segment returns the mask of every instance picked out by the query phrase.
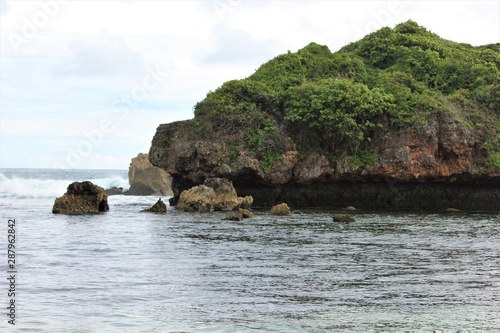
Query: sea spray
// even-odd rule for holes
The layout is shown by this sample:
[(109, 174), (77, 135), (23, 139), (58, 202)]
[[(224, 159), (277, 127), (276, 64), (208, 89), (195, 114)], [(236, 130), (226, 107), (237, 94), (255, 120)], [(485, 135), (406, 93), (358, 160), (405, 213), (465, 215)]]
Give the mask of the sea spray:
[(120, 187), (126, 190), (129, 188), (128, 179), (122, 175), (113, 175), (111, 172), (109, 177), (97, 177), (88, 179), (76, 172), (72, 174), (63, 173), (59, 175), (49, 171), (44, 174), (41, 172), (35, 173), (34, 169), (31, 174), (20, 175), (20, 171), (16, 171), (17, 169), (4, 170), (0, 171), (0, 198), (6, 198), (10, 197), (17, 198), (39, 198), (56, 197), (61, 195), (66, 192), (67, 185), (75, 181), (81, 181), (88, 180), (106, 189), (114, 187)]

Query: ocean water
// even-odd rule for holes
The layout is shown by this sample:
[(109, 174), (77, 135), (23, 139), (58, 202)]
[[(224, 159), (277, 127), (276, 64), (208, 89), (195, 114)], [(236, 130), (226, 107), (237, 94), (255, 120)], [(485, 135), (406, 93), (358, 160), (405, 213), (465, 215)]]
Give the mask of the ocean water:
[[(0, 304), (3, 314), (0, 318), (0, 332), (322, 332), (500, 332), (500, 214), (430, 214), (382, 212), (354, 212), (355, 224), (343, 225), (331, 222), (334, 211), (308, 211), (288, 217), (272, 217), (265, 211), (256, 211), (256, 218), (238, 222), (222, 220), (228, 213), (195, 214), (180, 212), (169, 206), (167, 214), (157, 215), (139, 212), (155, 203), (158, 197), (109, 196), (110, 211), (101, 215), (76, 216), (54, 215), (51, 211), (55, 197), (62, 195), (72, 181), (90, 180), (103, 187), (118, 186), (128, 187), (126, 171), (2, 169), (0, 173), (0, 254)], [(16, 219), (16, 233), (15, 326), (8, 323), (9, 289), (7, 247), (8, 219)]]

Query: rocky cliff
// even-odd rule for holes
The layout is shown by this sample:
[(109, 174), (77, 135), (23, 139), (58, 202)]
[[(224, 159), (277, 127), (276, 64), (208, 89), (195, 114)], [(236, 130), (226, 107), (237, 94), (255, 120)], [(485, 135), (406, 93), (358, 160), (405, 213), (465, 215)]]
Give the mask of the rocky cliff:
[(312, 44), (297, 52), (279, 56), (267, 63), (247, 79), (227, 82), (196, 105), (194, 120), (159, 125), (148, 156), (152, 164), (165, 170), (173, 177), (172, 187), (175, 195), (212, 177), (222, 177), (231, 179), (239, 195), (253, 195), (255, 206), (269, 206), (283, 201), (294, 207), (320, 207), (339, 208), (349, 206), (366, 209), (443, 210), (450, 207), (466, 210), (498, 210), (500, 206), (500, 45), (474, 47), (443, 40), (410, 20), (393, 29), (385, 28), (335, 53), (330, 53), (326, 47)]
[[(483, 142), (481, 133), (474, 133), (457, 122), (435, 118), (431, 123), (396, 133), (388, 133), (373, 143), (378, 147), (377, 156), (366, 165), (356, 165), (356, 157), (345, 153), (332, 162), (330, 157), (314, 150), (301, 157), (298, 150), (288, 149), (267, 171), (257, 158), (251, 156), (252, 151), (242, 150), (235, 154), (228, 151), (227, 143), (191, 139), (184, 132), (190, 123), (186, 122), (159, 125), (150, 153), (152, 163), (164, 169), (172, 175), (175, 195), (212, 177), (224, 177), (230, 179), (240, 195), (253, 195), (255, 206), (269, 206), (284, 201), (295, 207), (321, 207), (340, 208), (352, 205), (365, 209), (443, 210), (450, 207), (468, 210), (495, 210), (500, 208), (500, 175), (492, 172), (482, 172), (477, 163), (484, 160), (480, 148)], [(158, 147), (155, 142), (171, 137)], [(183, 133), (182, 138), (176, 137), (175, 133)]]

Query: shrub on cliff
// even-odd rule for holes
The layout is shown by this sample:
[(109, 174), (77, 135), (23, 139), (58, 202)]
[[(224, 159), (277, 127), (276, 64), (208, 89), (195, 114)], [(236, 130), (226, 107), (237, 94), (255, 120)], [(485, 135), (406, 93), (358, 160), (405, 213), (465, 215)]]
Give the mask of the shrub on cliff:
[(347, 79), (327, 79), (308, 83), (288, 89), (288, 97), (285, 106), (285, 120), (293, 122), (300, 122), (318, 131), (326, 138), (334, 137), (339, 142), (347, 142), (353, 153), (357, 152), (359, 145), (362, 141), (370, 139), (367, 135), (371, 129), (377, 126), (381, 127), (380, 118), (384, 113), (391, 114), (396, 107), (393, 96), (385, 93), (378, 88), (370, 89), (364, 84)]

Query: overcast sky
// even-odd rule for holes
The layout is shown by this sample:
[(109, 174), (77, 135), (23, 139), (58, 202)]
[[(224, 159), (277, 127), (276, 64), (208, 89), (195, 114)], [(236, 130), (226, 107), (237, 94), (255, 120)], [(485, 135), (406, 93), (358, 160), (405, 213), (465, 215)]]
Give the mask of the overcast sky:
[(478, 45), (500, 42), (500, 1), (266, 1), (244, 0), (196, 1), (40, 1), (0, 0), (1, 41), (0, 48), (0, 167), (57, 168), (127, 169), (131, 158), (142, 152), (147, 152), (158, 124), (192, 118), (194, 105), (227, 80), (247, 77), (266, 61), (289, 50), (294, 52), (312, 42), (327, 45), (332, 52), (383, 26), (392, 26), (411, 19), (446, 39)]

